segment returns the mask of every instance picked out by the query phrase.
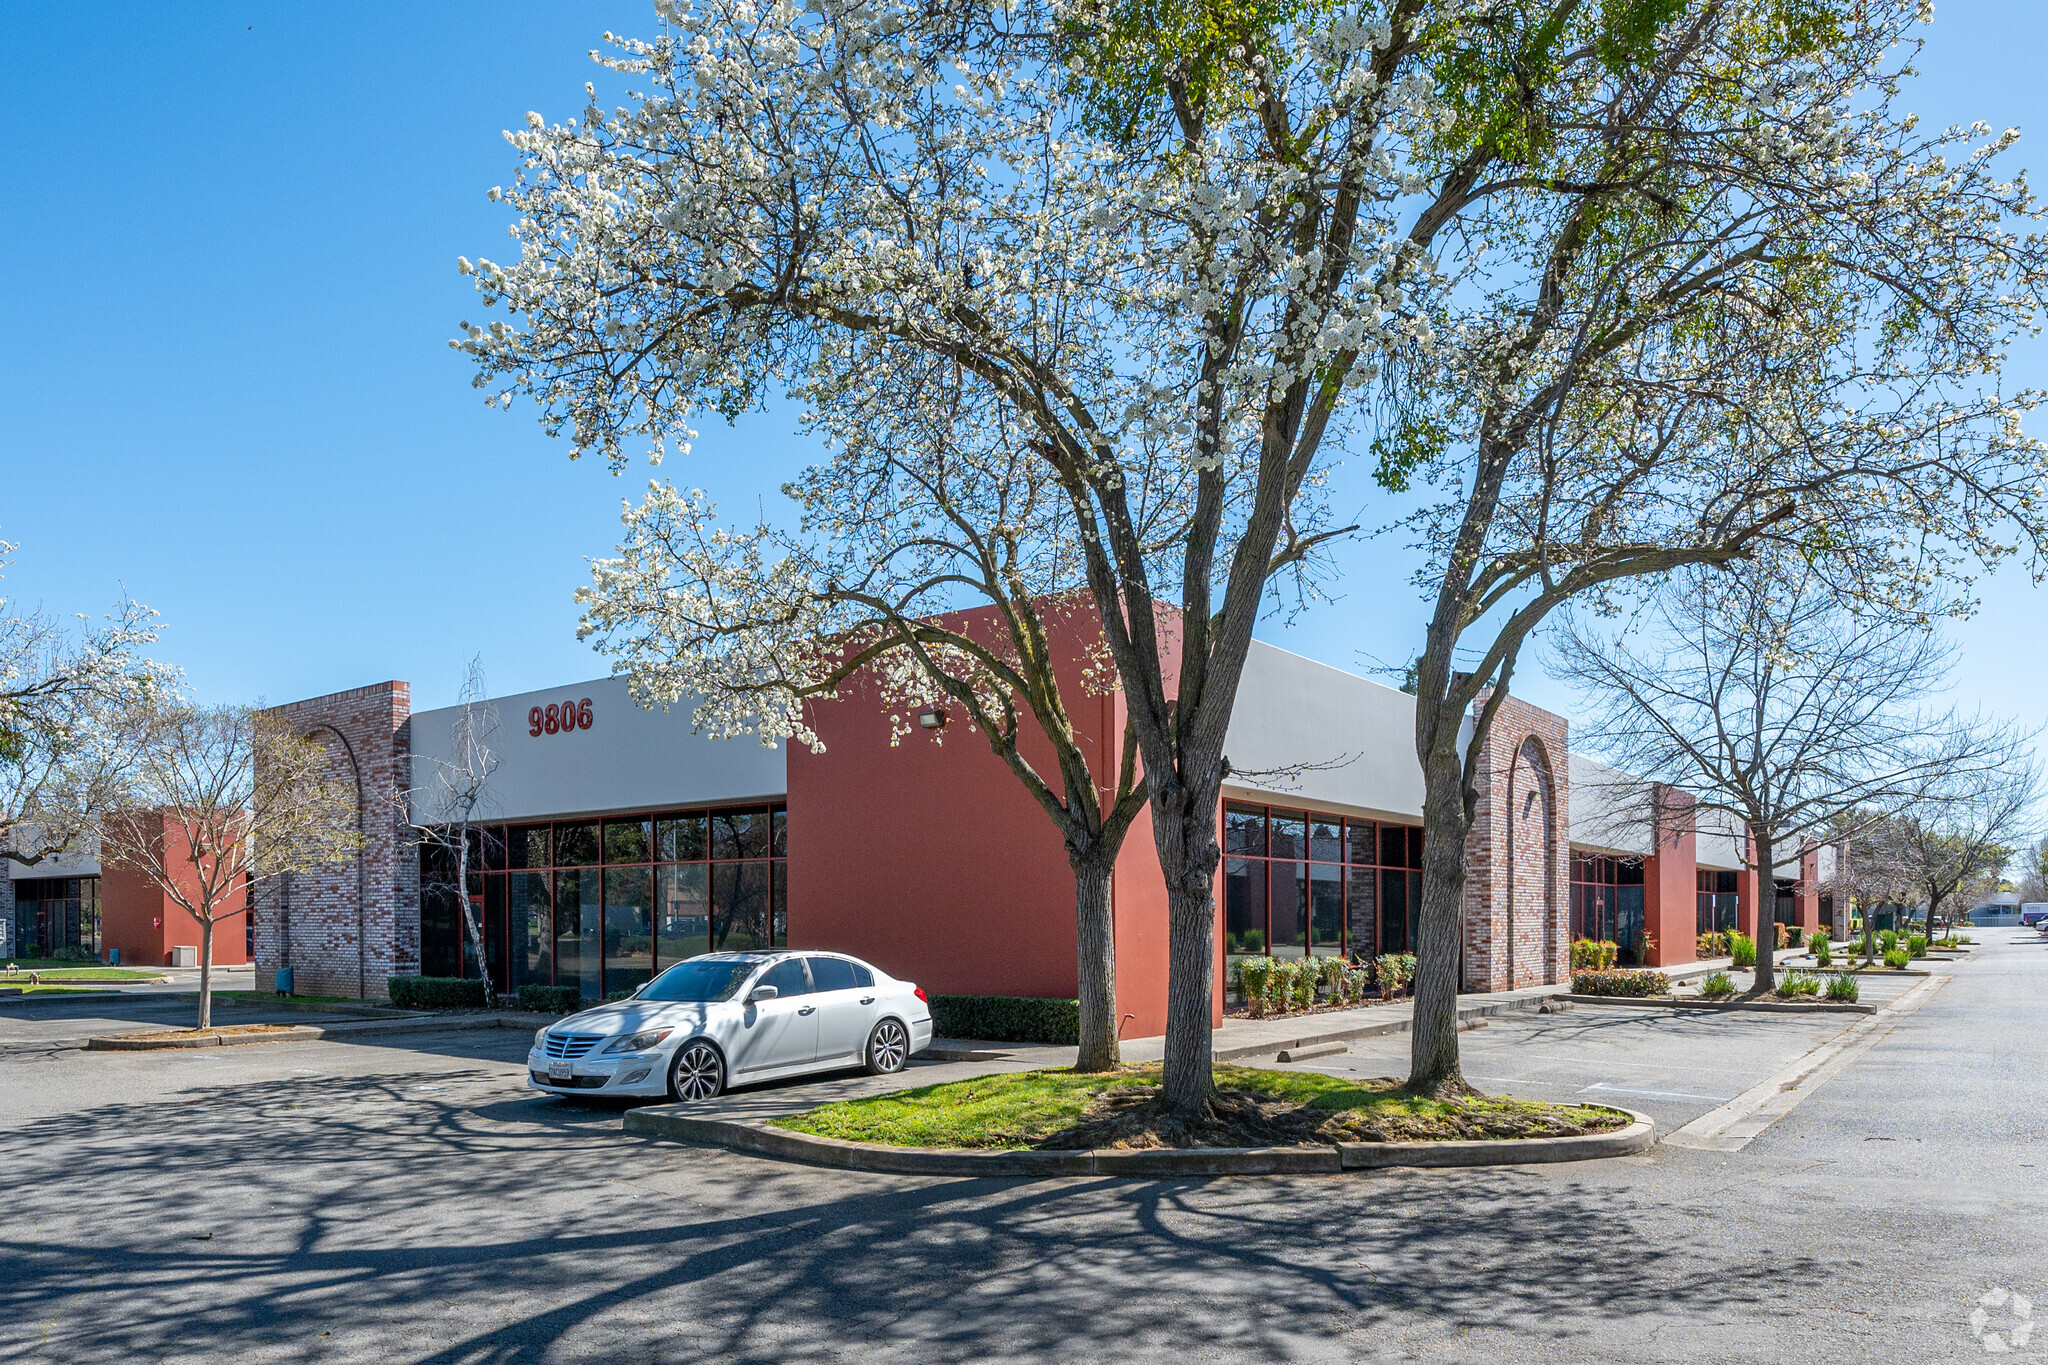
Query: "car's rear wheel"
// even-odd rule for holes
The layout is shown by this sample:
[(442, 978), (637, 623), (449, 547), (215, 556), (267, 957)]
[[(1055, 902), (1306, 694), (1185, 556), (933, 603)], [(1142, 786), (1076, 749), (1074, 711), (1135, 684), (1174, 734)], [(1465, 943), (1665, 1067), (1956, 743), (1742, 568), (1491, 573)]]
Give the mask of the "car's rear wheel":
[(672, 1098), (678, 1101), (693, 1101), (711, 1099), (722, 1093), (725, 1086), (725, 1064), (717, 1049), (707, 1042), (698, 1039), (679, 1049), (671, 1065), (668, 1088)]
[(901, 1022), (892, 1018), (885, 1018), (876, 1025), (871, 1034), (866, 1051), (866, 1071), (872, 1075), (894, 1074), (904, 1069), (909, 1055), (909, 1040), (907, 1032)]

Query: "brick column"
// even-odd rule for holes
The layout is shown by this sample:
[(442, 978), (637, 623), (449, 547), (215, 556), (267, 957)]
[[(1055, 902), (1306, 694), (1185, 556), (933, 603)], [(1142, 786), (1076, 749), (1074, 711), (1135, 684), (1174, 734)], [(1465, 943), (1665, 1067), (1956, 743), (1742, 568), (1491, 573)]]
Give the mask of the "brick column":
[[(1501, 700), (1477, 765), (1478, 802), (1466, 852), (1467, 870), (1463, 986), (1468, 991), (1504, 990), (1563, 981), (1569, 970), (1569, 905), (1568, 723), (1562, 718), (1510, 696)], [(1481, 694), (1474, 708), (1484, 707), (1488, 696)]]
[(410, 784), (409, 683), (392, 681), (284, 705), (271, 710), (328, 751), (327, 775), (360, 793), (365, 846), (357, 858), (263, 881), (257, 889), (257, 990), (273, 990), (278, 967), (293, 967), (295, 993), (384, 999), (389, 976), (418, 973), (419, 939), (418, 849), (406, 821), (405, 794)]

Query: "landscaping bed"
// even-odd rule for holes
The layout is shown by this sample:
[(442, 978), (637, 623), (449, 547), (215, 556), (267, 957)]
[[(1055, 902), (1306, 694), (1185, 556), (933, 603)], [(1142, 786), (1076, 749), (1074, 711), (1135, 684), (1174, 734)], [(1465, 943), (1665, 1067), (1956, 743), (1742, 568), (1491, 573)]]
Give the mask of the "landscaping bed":
[(88, 1050), (148, 1051), (223, 1046), (294, 1040), (319, 1037), (319, 1030), (303, 1025), (269, 1024), (212, 1026), (206, 1029), (174, 1029), (133, 1032), (89, 1038), (86, 1045)]
[(1487, 1141), (1573, 1137), (1617, 1131), (1632, 1123), (1630, 1114), (1600, 1106), (1550, 1104), (1499, 1097), (1439, 1100), (1407, 1095), (1395, 1079), (1360, 1081), (1308, 1072), (1285, 1073), (1245, 1067), (1216, 1067), (1217, 1097), (1205, 1119), (1189, 1124), (1163, 1115), (1159, 1103), (1160, 1068), (1152, 1066), (1101, 1074), (1048, 1070), (992, 1075), (833, 1104), (772, 1122), (774, 1127), (817, 1137), (902, 1147), (978, 1150), (1116, 1151), (1205, 1148), (1243, 1149), (1370, 1142)]

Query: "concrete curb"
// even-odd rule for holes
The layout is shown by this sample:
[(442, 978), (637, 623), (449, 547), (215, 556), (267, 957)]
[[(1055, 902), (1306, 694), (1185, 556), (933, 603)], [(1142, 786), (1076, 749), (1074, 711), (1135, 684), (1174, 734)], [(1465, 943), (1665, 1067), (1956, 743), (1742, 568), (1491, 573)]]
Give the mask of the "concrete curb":
[[(415, 1033), (432, 1033), (503, 1028), (512, 1029), (537, 1028), (556, 1021), (557, 1017), (509, 1014), (478, 1014), (450, 1016), (419, 1015), (340, 1022), (324, 1025), (293, 1025), (290, 1031), (248, 1036), (247, 1041), (327, 1041), (344, 1042), (359, 1038)], [(96, 1036), (40, 1039), (0, 1045), (0, 1051), (57, 1046), (83, 1046), (89, 1050), (138, 1051), (213, 1046), (214, 1039), (150, 1042), (122, 1034)], [(240, 1040), (230, 1038), (225, 1045), (233, 1045)]]
[(1803, 1013), (1875, 1013), (1879, 1007), (1873, 1004), (1823, 1001), (1808, 1004), (1783, 1001), (1711, 1001), (1688, 997), (1661, 996), (1629, 997), (1572, 994), (1559, 997), (1581, 1005), (1618, 1005), (1717, 1011), (1741, 1011)]
[(89, 1037), (85, 1044), (87, 1050), (112, 1051), (156, 1051), (297, 1041), (301, 1041), (317, 1037), (318, 1031), (305, 1026), (292, 1026), (286, 1029), (258, 1034), (214, 1035), (190, 1038), (141, 1038), (123, 1035)]
[(115, 990), (90, 986), (60, 986), (57, 990), (44, 993), (33, 993), (17, 988), (0, 989), (0, 1005), (11, 1004), (44, 1003), (88, 997), (118, 997), (122, 992)]
[(1275, 1148), (1052, 1151), (1036, 1149), (997, 1151), (908, 1148), (817, 1137), (768, 1126), (766, 1122), (700, 1118), (677, 1112), (683, 1105), (637, 1108), (625, 1114), (624, 1131), (841, 1169), (898, 1174), (993, 1176), (1107, 1175), (1142, 1178), (1231, 1175), (1338, 1174), (1344, 1171), (1396, 1167), (1471, 1167), (1587, 1160), (1628, 1154), (1648, 1149), (1655, 1140), (1653, 1120), (1629, 1110), (1631, 1125), (1612, 1133), (1522, 1140), (1365, 1143)]

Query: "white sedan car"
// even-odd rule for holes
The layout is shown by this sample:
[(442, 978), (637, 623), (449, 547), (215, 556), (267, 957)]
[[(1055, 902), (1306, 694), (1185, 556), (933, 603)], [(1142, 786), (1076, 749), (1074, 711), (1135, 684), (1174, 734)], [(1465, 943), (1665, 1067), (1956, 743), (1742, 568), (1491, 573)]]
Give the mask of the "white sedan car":
[(932, 1024), (925, 991), (849, 956), (818, 952), (774, 951), (705, 954), (680, 962), (646, 983), (632, 997), (574, 1014), (537, 1032), (528, 1060), (530, 1085), (547, 1093), (698, 1100), (716, 1096), (728, 1087), (812, 1072), (863, 1066), (873, 1075), (899, 1071), (931, 1042)]

